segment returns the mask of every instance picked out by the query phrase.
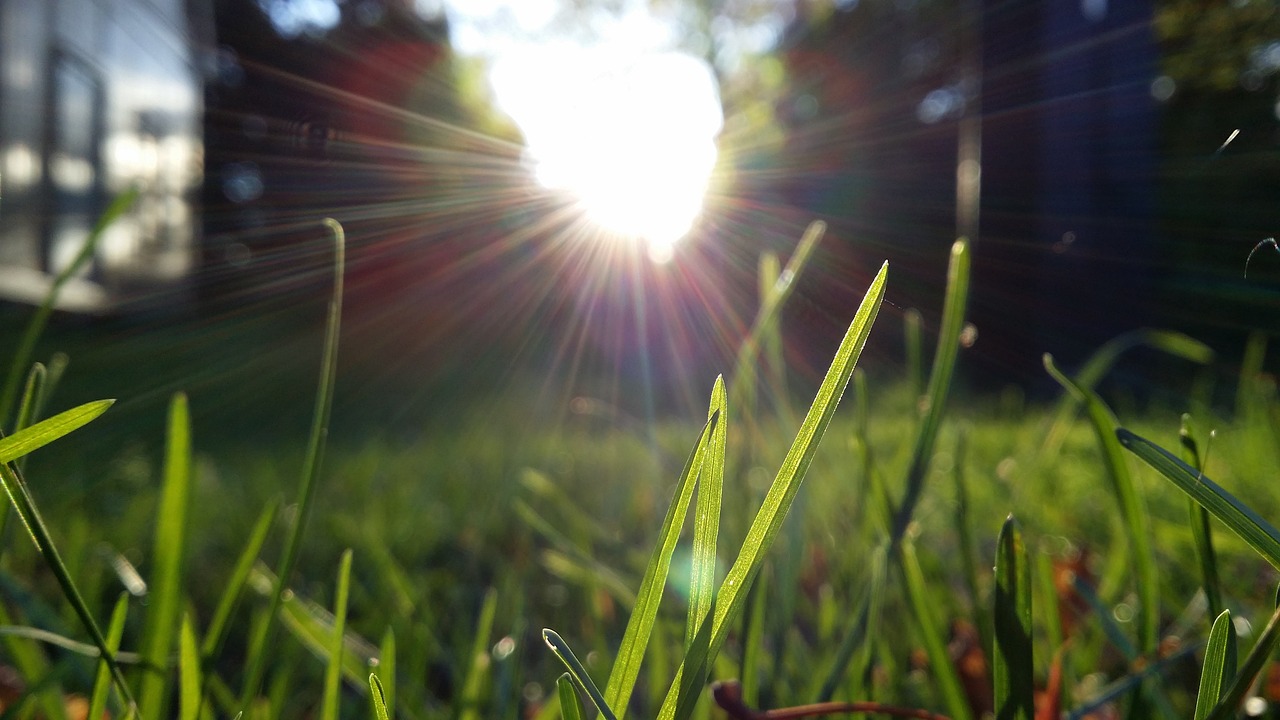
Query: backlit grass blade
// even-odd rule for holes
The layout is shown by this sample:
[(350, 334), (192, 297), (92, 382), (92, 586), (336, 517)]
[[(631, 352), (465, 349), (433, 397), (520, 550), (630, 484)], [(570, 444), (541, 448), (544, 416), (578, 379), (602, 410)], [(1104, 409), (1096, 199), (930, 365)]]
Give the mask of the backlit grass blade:
[(1032, 720), (1035, 712), (1034, 701), (1033, 652), (1031, 633), (1031, 572), (1026, 549), (1020, 528), (1011, 514), (1002, 526), (998, 539), (995, 572), (996, 587), (994, 624), (995, 646), (993, 657), (994, 700), (997, 720)]
[[(1113, 367), (1124, 353), (1138, 347), (1147, 346), (1174, 357), (1178, 357), (1202, 365), (1212, 362), (1215, 354), (1212, 348), (1188, 336), (1177, 332), (1147, 329), (1139, 329), (1118, 336), (1108, 341), (1088, 358), (1073, 379), (1083, 389), (1092, 390)], [(1055, 458), (1075, 417), (1079, 401), (1075, 395), (1069, 393), (1060, 399), (1052, 415), (1053, 420), (1041, 446), (1041, 457)]]
[(66, 283), (86, 266), (95, 253), (98, 243), (106, 228), (130, 209), (138, 195), (138, 190), (133, 188), (117, 196), (98, 219), (76, 256), (59, 273), (52, 282), (44, 300), (26, 327), (9, 366), (9, 370), (5, 383), (0, 389), (0, 426), (7, 426), (22, 376), (31, 361), (31, 356)]
[(606, 701), (604, 696), (592, 680), (584, 667), (568, 645), (556, 632), (550, 629), (543, 629), (543, 639), (565, 666), (573, 677), (588, 695), (605, 720), (618, 720), (616, 716)]
[(179, 644), (180, 692), (180, 720), (199, 720), (202, 703), (201, 684), (201, 663), (197, 643), (196, 634), (189, 615), (184, 615), (181, 627)]
[(497, 608), (497, 593), (491, 587), (486, 593), (476, 625), (476, 629), (470, 654), (468, 658), (469, 663), (459, 699), (460, 706), (454, 716), (461, 720), (480, 720), (481, 693), (491, 665), (489, 651), (490, 644)]
[(1225, 720), (1236, 716), (1236, 710), (1244, 700), (1255, 680), (1271, 657), (1280, 641), (1280, 606), (1278, 606), (1254, 646), (1246, 657), (1229, 688), (1223, 695), (1221, 700), (1209, 715), (1209, 720)]
[(971, 256), (967, 239), (961, 238), (952, 245), (948, 273), (948, 279), (938, 340), (925, 398), (925, 414), (917, 435), (906, 477), (906, 488), (904, 496), (895, 513), (890, 537), (892, 545), (901, 541), (922, 493), (938, 432), (945, 409), (960, 345), (960, 338), (964, 325), (964, 316), (969, 291)]
[[(136, 704), (119, 664), (107, 643), (79, 589), (72, 578), (53, 541), (20, 473), (9, 462), (0, 462), (0, 481), (28, 531), (41, 557), (52, 572), (78, 619), (89, 634), (108, 666), (126, 707), (126, 711), (133, 709)], [(27, 429), (36, 430), (40, 424)]]
[(227, 580), (205, 634), (201, 649), (202, 658), (211, 659), (219, 654), (228, 628), (228, 620), (237, 605), (279, 510), (280, 504), (279, 499), (272, 499), (267, 503), (254, 526), (231, 574)]
[(1174, 483), (1178, 487), (1222, 522), (1276, 568), (1280, 568), (1280, 533), (1259, 515), (1227, 491), (1161, 447), (1123, 428), (1114, 431), (1120, 444)]
[(708, 420), (716, 418), (697, 484), (697, 497), (693, 524), (694, 535), (690, 585), (690, 596), (686, 632), (686, 650), (697, 633), (699, 623), (707, 614), (712, 604), (714, 589), (716, 562), (716, 550), (723, 488), (728, 418), (726, 388), (722, 377), (717, 377), (713, 387), (711, 402), (708, 412)]
[(843, 339), (793, 442), (747, 534), (737, 558), (729, 570), (717, 594), (710, 640), (705, 654), (695, 645), (684, 658), (659, 712), (660, 720), (676, 718), (678, 697), (688, 697), (694, 678), (703, 677), (709, 664), (715, 657), (741, 613), (749, 589), (778, 533), (845, 389), (883, 300), (888, 267), (886, 262), (876, 275)]
[(336, 373), (345, 268), (345, 236), (341, 224), (327, 217), (323, 222), (334, 237), (334, 272), (332, 296), (329, 303), (321, 364), (310, 433), (299, 486), (296, 516), (276, 573), (279, 579), (271, 598), (266, 624), (262, 631), (261, 642), (254, 643), (260, 651), (251, 655), (246, 662), (247, 667), (240, 705), (247, 708), (260, 689), (266, 667), (265, 650), (271, 645), (285, 587), (289, 582), (298, 558), (316, 493), (316, 487), (328, 432)]
[[(112, 682), (110, 668), (105, 661), (99, 660), (90, 697), (89, 711), (86, 718), (103, 718), (106, 710), (106, 705)], [(107, 647), (114, 652), (118, 650), (124, 631), (128, 611), (129, 597), (128, 593), (121, 593), (114, 608), (108, 628), (107, 635)]]
[(1119, 506), (1129, 546), (1133, 549), (1133, 558), (1141, 615), (1139, 627), (1140, 649), (1143, 654), (1154, 655), (1158, 649), (1159, 607), (1159, 591), (1154, 553), (1151, 545), (1150, 526), (1145, 506), (1134, 485), (1130, 471), (1115, 433), (1118, 422), (1096, 393), (1081, 386), (1056, 368), (1051, 355), (1044, 354), (1044, 365), (1049, 374), (1084, 406), (1102, 453), (1104, 464)]
[(560, 706), (562, 720), (582, 720), (585, 716), (585, 711), (570, 674), (566, 671), (557, 680), (557, 693)]
[(0, 463), (11, 462), (76, 430), (100, 416), (116, 401), (109, 399), (86, 403), (18, 431), (0, 440)]
[(395, 715), (397, 658), (395, 634), (392, 628), (388, 627), (380, 644), (378, 666), (381, 674), (388, 679), (384, 685), (378, 678), (371, 676), (371, 680), (378, 683), (378, 694), (386, 714), (390, 716)]
[[(779, 418), (790, 427), (794, 420), (787, 386), (780, 318), (776, 313), (762, 333), (761, 341), (762, 349), (761, 355), (767, 376), (764, 385), (768, 390)], [(781, 268), (777, 255), (771, 252), (767, 252), (761, 255), (759, 266), (759, 298), (766, 298), (778, 284), (778, 280), (781, 275)]]
[(339, 692), (341, 687), (342, 667), (347, 610), (350, 587), (350, 576), (353, 554), (352, 549), (346, 549), (340, 559), (333, 614), (334, 618), (334, 625), (324, 680), (323, 697), (320, 716), (321, 720), (337, 720), (339, 713)]
[(1226, 688), (1235, 676), (1237, 659), (1236, 634), (1230, 611), (1225, 609), (1217, 617), (1213, 623), (1205, 653), (1193, 720), (1206, 720), (1215, 705), (1223, 698)]
[[(1210, 615), (1216, 617), (1223, 611), (1223, 604), (1215, 551), (1213, 544), (1209, 512), (1192, 498), (1188, 497), (1188, 516), (1202, 577), (1202, 582)], [(1198, 473), (1203, 473), (1206, 458), (1200, 453), (1190, 416), (1185, 413), (1182, 417), (1179, 438), (1187, 464), (1195, 468)]]
[(712, 445), (712, 438), (720, 419), (719, 414), (713, 410), (704, 427), (697, 443), (687, 458), (671, 504), (668, 509), (659, 533), (659, 541), (649, 559), (639, 591), (603, 696), (607, 705), (623, 715), (635, 685), (656, 617), (669, 571), (671, 558), (677, 543), (699, 475), (703, 472), (704, 460)]
[(184, 394), (178, 393), (172, 399), (169, 409), (163, 484), (156, 516), (156, 527), (152, 555), (152, 574), (142, 642), (142, 653), (149, 667), (142, 677), (139, 694), (139, 712), (145, 718), (167, 717), (166, 705), (169, 694), (169, 661), (179, 624), (184, 556), (188, 533), (191, 484), (191, 439), (188, 401)]
[(947, 644), (937, 616), (938, 602), (927, 586), (912, 542), (905, 540), (898, 547), (898, 558), (903, 574), (907, 596), (920, 631), (921, 639), (928, 658), (930, 670), (937, 686), (937, 690), (952, 720), (972, 720), (972, 713), (955, 667), (947, 651)]
[(388, 707), (383, 687), (377, 675), (371, 673), (369, 677), (370, 693), (371, 704), (375, 713), (376, 720), (389, 720), (392, 716), (391, 712)]

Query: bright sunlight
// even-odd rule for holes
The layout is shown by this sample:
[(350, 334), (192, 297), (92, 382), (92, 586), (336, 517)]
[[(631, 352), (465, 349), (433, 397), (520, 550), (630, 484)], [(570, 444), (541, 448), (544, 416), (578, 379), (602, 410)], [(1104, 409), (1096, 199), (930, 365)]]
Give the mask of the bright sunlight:
[[(672, 50), (675, 30), (638, 5), (623, 14), (594, 23), (588, 40), (583, 33), (557, 32), (552, 18), (534, 11), (539, 2), (531, 2), (519, 14), (503, 3), (479, 3), (485, 10), (457, 2), (450, 16), (461, 25), (458, 39), (464, 50), (490, 57), (489, 79), (498, 104), (521, 129), (539, 182), (547, 188), (567, 193), (585, 216), (610, 236), (643, 239), (653, 261), (670, 261), (678, 242), (690, 231), (699, 214), (716, 159), (716, 139), (723, 122), (715, 76), (703, 60)], [(475, 23), (475, 33), (468, 32), (467, 22)], [(494, 32), (496, 20), (506, 32)]]

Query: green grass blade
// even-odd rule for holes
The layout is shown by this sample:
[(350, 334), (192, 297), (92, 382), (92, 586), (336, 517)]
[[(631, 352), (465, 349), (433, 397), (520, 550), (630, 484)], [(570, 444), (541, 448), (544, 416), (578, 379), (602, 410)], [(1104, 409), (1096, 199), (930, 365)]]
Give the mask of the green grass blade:
[(199, 720), (202, 704), (202, 671), (197, 638), (190, 616), (184, 614), (181, 627), (179, 644), (180, 692), (180, 720)]
[[(1195, 546), (1208, 608), (1210, 615), (1217, 617), (1224, 609), (1209, 512), (1192, 498), (1188, 497), (1188, 517)], [(1184, 413), (1181, 420), (1179, 438), (1186, 463), (1195, 468), (1198, 473), (1203, 473), (1205, 457), (1201, 455), (1190, 416)]]
[[(764, 328), (761, 337), (762, 350), (761, 355), (767, 376), (764, 385), (768, 390), (779, 418), (790, 427), (794, 421), (787, 385), (780, 317), (776, 314)], [(778, 280), (781, 275), (781, 268), (777, 255), (771, 252), (767, 252), (761, 255), (759, 266), (759, 298), (767, 298), (778, 285)]]
[(869, 578), (865, 586), (866, 591), (856, 606), (855, 617), (840, 646), (830, 669), (819, 691), (816, 702), (830, 702), (847, 675), (849, 664), (857, 657), (858, 661), (854, 666), (856, 685), (861, 691), (851, 695), (860, 698), (870, 695), (860, 687), (873, 661), (877, 635), (887, 582), (886, 546), (880, 545), (872, 551)]
[(706, 652), (687, 653), (659, 712), (660, 720), (676, 718), (678, 697), (689, 695), (688, 678), (701, 678), (715, 657), (741, 612), (749, 589), (778, 533), (845, 389), (883, 300), (888, 267), (886, 262), (876, 275), (842, 341), (799, 430), (747, 534), (737, 558), (729, 570), (717, 594), (710, 640)]
[(925, 388), (923, 367), (922, 316), (918, 310), (911, 308), (905, 311), (903, 315), (904, 329), (904, 348), (906, 363), (906, 374), (910, 395), (910, 399), (913, 403), (919, 400), (924, 393)]
[(314, 501), (319, 471), (323, 457), (332, 405), (343, 300), (343, 289), (345, 269), (345, 237), (341, 224), (327, 217), (324, 222), (334, 238), (334, 272), (332, 296), (329, 302), (321, 365), (310, 434), (299, 486), (296, 517), (277, 570), (278, 582), (271, 598), (266, 625), (262, 631), (262, 642), (256, 644), (260, 650), (248, 658), (244, 685), (240, 705), (247, 708), (260, 689), (266, 667), (266, 650), (271, 644), (285, 586), (289, 581), (299, 556), (306, 527)]
[(1224, 610), (1217, 617), (1213, 623), (1205, 653), (1193, 720), (1206, 720), (1213, 708), (1223, 698), (1224, 692), (1235, 675), (1237, 658), (1236, 635), (1230, 611)]
[(1031, 634), (1031, 572), (1026, 549), (1020, 528), (1011, 514), (1002, 527), (998, 538), (995, 572), (996, 583), (994, 624), (995, 644), (993, 659), (994, 698), (997, 720), (1032, 720), (1035, 714), (1034, 699), (1033, 652)]
[(192, 456), (189, 410), (186, 395), (179, 393), (172, 398), (169, 410), (163, 485), (156, 517), (156, 527), (152, 555), (152, 575), (142, 643), (142, 653), (149, 667), (142, 677), (139, 694), (139, 712), (143, 718), (160, 718), (169, 716), (165, 708), (169, 694), (169, 661), (179, 624), (184, 556), (187, 540), (188, 516), (190, 504)]
[(965, 474), (965, 464), (967, 448), (967, 434), (961, 430), (957, 439), (952, 474), (955, 490), (955, 505), (954, 522), (958, 545), (957, 550), (966, 588), (973, 608), (974, 623), (977, 629), (981, 646), (985, 648), (992, 647), (993, 633), (991, 626), (991, 616), (979, 610), (983, 605), (979, 574), (976, 562), (978, 552), (971, 528), (970, 517), (969, 489)]
[(45, 327), (65, 284), (82, 269), (95, 253), (97, 245), (106, 228), (130, 209), (137, 197), (138, 191), (134, 188), (117, 196), (98, 219), (75, 258), (55, 277), (44, 300), (26, 327), (10, 364), (6, 381), (0, 389), (0, 426), (8, 423), (23, 372), (28, 367), (37, 342)]
[(11, 462), (76, 430), (99, 417), (113, 404), (115, 400), (107, 399), (87, 403), (66, 411), (18, 431), (0, 440), (0, 463)]
[(1154, 553), (1151, 544), (1150, 526), (1145, 506), (1135, 487), (1119, 441), (1115, 433), (1118, 422), (1094, 391), (1082, 387), (1056, 368), (1051, 355), (1045, 354), (1044, 365), (1049, 374), (1084, 406), (1102, 452), (1103, 458), (1121, 513), (1129, 546), (1133, 549), (1133, 558), (1141, 615), (1139, 627), (1140, 647), (1143, 654), (1153, 656), (1158, 649), (1159, 609), (1159, 591)]
[(564, 720), (583, 720), (585, 711), (570, 674), (566, 671), (557, 680), (557, 692), (560, 706), (561, 716)]
[(477, 623), (473, 644), (469, 658), (469, 665), (460, 695), (460, 706), (455, 716), (461, 720), (479, 720), (481, 716), (481, 695), (484, 684), (489, 674), (491, 663), (489, 651), (493, 627), (497, 610), (497, 593), (491, 587), (486, 593)]
[(948, 654), (946, 640), (937, 618), (936, 598), (927, 588), (912, 541), (899, 543), (898, 558), (902, 570), (909, 602), (921, 633), (921, 639), (929, 661), (929, 666), (936, 683), (939, 694), (952, 720), (972, 720), (972, 713), (955, 667)]
[(1123, 428), (1114, 431), (1120, 444), (1156, 470), (1211, 513), (1275, 567), (1280, 569), (1280, 533), (1259, 515), (1227, 491), (1161, 447)]
[(969, 292), (971, 256), (967, 240), (961, 238), (953, 244), (949, 263), (947, 287), (936, 350), (925, 398), (925, 414), (916, 438), (906, 479), (906, 489), (903, 499), (896, 512), (890, 536), (892, 545), (902, 540), (923, 490), (937, 437), (949, 395), (951, 382), (960, 346), (960, 336), (963, 330), (965, 309)]
[(392, 716), (391, 712), (388, 707), (383, 687), (376, 674), (371, 673), (369, 677), (370, 693), (370, 700), (377, 720), (389, 720)]
[(588, 695), (605, 720), (617, 720), (617, 716), (613, 712), (602, 694), (572, 650), (556, 632), (550, 629), (543, 629), (543, 639), (565, 666), (573, 677)]
[(352, 549), (346, 549), (341, 556), (338, 574), (334, 607), (334, 626), (324, 680), (323, 698), (320, 716), (322, 720), (337, 720), (339, 713), (339, 693), (341, 685), (346, 620), (350, 586), (350, 576), (353, 554)]
[(722, 377), (717, 377), (713, 389), (707, 420), (716, 419), (697, 485), (697, 499), (695, 508), (693, 554), (691, 566), (690, 596), (686, 630), (686, 650), (697, 634), (699, 625), (712, 606), (714, 590), (716, 562), (716, 550), (723, 489), (728, 418), (726, 388)]
[(1209, 715), (1209, 720), (1225, 720), (1236, 716), (1236, 710), (1244, 700), (1255, 680), (1269, 660), (1280, 640), (1280, 608), (1278, 606), (1254, 646), (1246, 657), (1229, 688), (1223, 695), (1221, 700)]
[(272, 499), (263, 510), (254, 526), (220, 597), (206, 632), (201, 648), (201, 656), (206, 659), (214, 658), (219, 654), (228, 629), (228, 622), (242, 594), (280, 508), (279, 499)]
[(47, 376), (47, 370), (42, 363), (37, 362), (33, 364), (29, 372), (19, 404), (18, 414), (14, 422), (13, 431), (18, 431), (29, 426), (35, 416), (37, 407)]
[[(92, 718), (103, 718), (106, 710), (106, 705), (112, 682), (110, 668), (106, 662), (100, 660), (95, 674), (95, 678), (90, 697), (89, 713), (85, 717)], [(124, 632), (128, 609), (129, 593), (121, 593), (114, 608), (108, 628), (107, 635), (107, 646), (115, 653), (118, 649)]]
[(378, 668), (387, 679), (385, 685), (376, 678), (371, 676), (371, 680), (378, 683), (378, 693), (386, 714), (393, 717), (395, 713), (396, 691), (396, 641), (393, 629), (389, 626), (384, 634), (380, 647)]
[[(28, 531), (41, 557), (53, 573), (64, 595), (111, 670), (112, 676), (128, 710), (133, 709), (136, 704), (119, 664), (107, 643), (79, 589), (71, 577), (66, 565), (57, 549), (20, 473), (9, 463), (0, 461), (0, 481)], [(27, 429), (35, 430), (39, 425)]]
[(623, 714), (635, 685), (656, 617), (669, 571), (671, 558), (677, 543), (699, 475), (703, 469), (705, 457), (710, 448), (715, 430), (720, 421), (719, 415), (713, 413), (704, 426), (698, 442), (688, 456), (672, 502), (668, 509), (659, 534), (660, 539), (649, 559), (639, 591), (603, 696), (607, 705)]

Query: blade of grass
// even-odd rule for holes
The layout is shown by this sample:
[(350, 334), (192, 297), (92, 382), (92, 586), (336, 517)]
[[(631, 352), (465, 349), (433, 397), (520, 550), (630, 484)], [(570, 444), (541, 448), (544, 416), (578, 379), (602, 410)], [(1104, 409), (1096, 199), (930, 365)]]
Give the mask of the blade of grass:
[(966, 587), (974, 610), (973, 615), (982, 648), (992, 647), (993, 635), (990, 616), (986, 613), (978, 611), (982, 604), (978, 570), (976, 564), (977, 551), (969, 520), (970, 509), (969, 502), (969, 490), (964, 471), (967, 447), (967, 434), (962, 430), (957, 437), (952, 474), (956, 493), (954, 521), (961, 566)]
[(1010, 514), (1002, 527), (997, 541), (995, 611), (994, 619), (995, 649), (993, 656), (993, 670), (996, 720), (1032, 720), (1035, 712), (1034, 699), (1033, 652), (1031, 634), (1031, 578), (1030, 567), (1021, 531), (1014, 517)]
[(973, 716), (955, 667), (948, 654), (946, 640), (939, 625), (936, 612), (938, 604), (926, 585), (913, 543), (907, 538), (898, 545), (898, 560), (902, 571), (909, 603), (920, 631), (922, 641), (939, 694), (952, 720), (972, 720)]
[(346, 549), (340, 559), (334, 606), (334, 626), (324, 680), (323, 697), (320, 716), (322, 720), (337, 720), (339, 713), (339, 694), (341, 683), (345, 632), (347, 609), (350, 587), (350, 576), (353, 554), (352, 549)]
[(371, 675), (371, 682), (377, 682), (378, 698), (382, 705), (385, 715), (393, 717), (395, 713), (396, 689), (396, 644), (395, 635), (392, 628), (388, 627), (384, 635), (380, 646), (378, 667), (387, 680), (386, 684), (381, 683), (377, 677)]
[(1225, 720), (1235, 716), (1237, 708), (1241, 705), (1257, 677), (1280, 642), (1280, 606), (1278, 606), (1254, 646), (1246, 657), (1228, 690), (1222, 695), (1222, 699), (1208, 716), (1209, 720)]
[(9, 366), (9, 372), (4, 384), (0, 389), (0, 424), (7, 424), (11, 413), (23, 372), (29, 365), (37, 342), (45, 327), (65, 284), (81, 270), (94, 255), (98, 243), (106, 228), (130, 209), (137, 197), (138, 190), (133, 188), (117, 196), (98, 219), (76, 256), (54, 279), (44, 300), (26, 327)]
[(82, 427), (102, 415), (115, 401), (112, 398), (86, 403), (18, 431), (13, 434), (0, 439), (0, 463), (9, 463), (42, 447)]
[(722, 646), (741, 612), (749, 589), (776, 537), (848, 383), (883, 299), (888, 266), (885, 262), (871, 284), (840, 345), (799, 430), (746, 536), (737, 558), (729, 570), (717, 595), (710, 641), (704, 654), (696, 645), (684, 658), (659, 713), (660, 720), (688, 717), (677, 713), (678, 697), (690, 695), (694, 679), (702, 677)]
[(601, 716), (606, 720), (617, 720), (617, 716), (613, 712), (601, 692), (567, 643), (554, 631), (550, 629), (543, 629), (543, 639), (565, 666), (573, 677), (588, 695), (599, 711)]
[(166, 706), (169, 695), (169, 660), (178, 628), (191, 487), (191, 439), (188, 401), (184, 394), (178, 393), (170, 400), (163, 485), (157, 515), (152, 557), (152, 575), (142, 643), (142, 653), (149, 667), (142, 677), (139, 694), (139, 711), (143, 718), (167, 718)]
[(656, 617), (669, 571), (671, 558), (684, 522), (695, 486), (705, 463), (704, 458), (711, 447), (713, 435), (721, 417), (714, 412), (706, 422), (698, 441), (686, 460), (673, 500), (665, 516), (659, 534), (660, 539), (649, 559), (639, 591), (603, 696), (608, 707), (624, 713), (635, 685)]
[(686, 650), (697, 633), (699, 623), (707, 614), (713, 602), (716, 560), (716, 551), (723, 487), (728, 418), (726, 388), (722, 377), (717, 377), (714, 383), (707, 420), (716, 419), (697, 485), (697, 499), (694, 518), (694, 537), (686, 636)]
[(1156, 470), (1211, 513), (1275, 567), (1280, 569), (1280, 533), (1264, 519), (1230, 493), (1161, 447), (1123, 428), (1119, 428), (1114, 432), (1120, 444)]
[(384, 688), (378, 678), (377, 674), (371, 673), (369, 677), (370, 693), (371, 704), (374, 710), (377, 720), (389, 720), (392, 716), (391, 712), (388, 707), (384, 692)]
[(255, 524), (231, 574), (226, 583), (206, 632), (201, 649), (201, 656), (208, 661), (219, 654), (228, 629), (228, 622), (241, 596), (279, 510), (280, 504), (278, 499), (274, 498), (267, 503)]
[(241, 706), (247, 708), (260, 689), (266, 669), (266, 649), (271, 645), (284, 591), (296, 564), (313, 504), (328, 431), (336, 375), (337, 355), (343, 299), (343, 285), (345, 269), (345, 236), (341, 224), (327, 217), (323, 222), (332, 234), (334, 242), (334, 272), (332, 296), (329, 302), (321, 365), (310, 434), (298, 493), (297, 514), (276, 573), (279, 580), (272, 595), (261, 642), (255, 644), (260, 650), (248, 658), (244, 684), (241, 697)]
[(922, 317), (919, 311), (913, 308), (909, 308), (903, 313), (906, 374), (910, 396), (910, 400), (914, 403), (918, 401), (924, 393), (925, 386), (923, 366)]
[[(100, 718), (104, 717), (108, 695), (111, 687), (111, 676), (110, 669), (106, 662), (100, 660), (97, 665), (87, 718)], [(115, 653), (118, 649), (124, 632), (128, 609), (129, 593), (121, 593), (113, 610), (107, 633), (107, 647)]]
[(184, 614), (180, 632), (179, 651), (180, 683), (179, 720), (199, 720), (202, 704), (202, 696), (201, 692), (202, 680), (201, 662), (198, 650), (195, 630), (188, 614)]
[[(849, 665), (856, 655), (859, 659), (854, 670), (855, 686), (860, 691), (851, 693), (851, 697), (860, 698), (869, 697), (869, 688), (861, 688), (865, 671), (869, 669), (873, 660), (876, 637), (887, 581), (886, 545), (879, 545), (872, 551), (869, 577), (863, 594), (857, 603), (854, 622), (846, 633), (817, 696), (816, 702), (823, 703), (831, 701), (847, 674)], [(748, 700), (744, 694), (744, 704)]]
[(566, 671), (557, 680), (557, 692), (563, 720), (583, 720), (585, 711), (570, 674)]
[(1099, 445), (1111, 484), (1118, 503), (1129, 546), (1133, 549), (1133, 558), (1141, 615), (1139, 628), (1140, 648), (1143, 654), (1154, 655), (1159, 648), (1159, 592), (1156, 563), (1150, 539), (1150, 525), (1145, 507), (1135, 487), (1115, 432), (1119, 422), (1093, 391), (1083, 387), (1057, 369), (1050, 354), (1044, 354), (1044, 365), (1049, 374), (1084, 406)]
[(477, 623), (471, 653), (468, 658), (470, 665), (460, 693), (460, 706), (455, 715), (460, 720), (480, 720), (481, 693), (490, 670), (491, 661), (489, 649), (497, 608), (497, 591), (491, 587), (486, 593)]
[[(1216, 617), (1224, 610), (1209, 513), (1192, 498), (1188, 497), (1188, 516), (1202, 577), (1202, 582), (1210, 615)], [(1179, 433), (1180, 441), (1187, 464), (1194, 467), (1198, 473), (1203, 473), (1206, 458), (1201, 455), (1190, 416), (1183, 413)]]
[(1230, 611), (1224, 609), (1216, 618), (1211, 629), (1202, 667), (1193, 720), (1206, 720), (1215, 705), (1223, 699), (1225, 690), (1235, 675), (1237, 658), (1236, 635)]
[(959, 350), (969, 289), (971, 256), (967, 239), (961, 238), (952, 245), (948, 273), (948, 279), (938, 341), (925, 399), (925, 414), (917, 435), (906, 477), (906, 490), (902, 501), (896, 511), (890, 537), (891, 547), (902, 540), (923, 490), (939, 429), (949, 395), (950, 386)]

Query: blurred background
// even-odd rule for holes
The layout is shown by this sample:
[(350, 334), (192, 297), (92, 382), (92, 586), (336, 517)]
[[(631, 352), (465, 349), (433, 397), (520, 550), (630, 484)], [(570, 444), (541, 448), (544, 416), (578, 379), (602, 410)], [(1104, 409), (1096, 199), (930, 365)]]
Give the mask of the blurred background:
[[(308, 406), (330, 284), (332, 244), (319, 220), (333, 216), (347, 228), (348, 280), (337, 422), (355, 428), (426, 422), (485, 397), (519, 398), (534, 418), (561, 417), (583, 396), (630, 413), (697, 413), (716, 373), (725, 371), (756, 310), (758, 260), (768, 251), (787, 257), (810, 221), (825, 220), (829, 229), (782, 320), (797, 392), (810, 392), (880, 262), (890, 261), (889, 295), (864, 368), (901, 366), (901, 313), (919, 307), (929, 330), (939, 314), (948, 246), (959, 234), (976, 238), (971, 319), (978, 334), (962, 365), (972, 388), (1048, 388), (1039, 357), (1048, 350), (1069, 368), (1110, 338), (1140, 326), (1183, 330), (1211, 344), (1230, 367), (1251, 331), (1280, 329), (1280, 251), (1259, 242), (1275, 234), (1280, 180), (1280, 13), (1275, 2), (950, 0), (0, 0), (0, 282), (6, 327), (19, 328), (113, 197), (136, 187), (135, 205), (104, 234), (91, 263), (63, 291), (58, 323), (41, 348), (70, 352), (69, 394), (115, 395), (159, 426), (162, 402), (175, 389), (191, 390), (198, 417), (248, 435), (306, 424), (280, 419), (281, 407)], [(1168, 367), (1135, 367), (1127, 380), (1142, 392)]]

